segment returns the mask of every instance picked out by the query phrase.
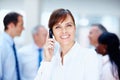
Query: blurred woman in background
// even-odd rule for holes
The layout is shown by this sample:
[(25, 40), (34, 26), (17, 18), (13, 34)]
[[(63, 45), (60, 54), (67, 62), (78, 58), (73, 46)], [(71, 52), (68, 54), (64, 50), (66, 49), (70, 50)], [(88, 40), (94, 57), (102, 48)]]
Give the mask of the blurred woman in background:
[(117, 35), (113, 33), (108, 32), (104, 32), (98, 39), (99, 44), (98, 45), (96, 48), (96, 51), (103, 56), (102, 59), (103, 60), (102, 63), (103, 64), (102, 67), (102, 75), (101, 79), (102, 78), (101, 80), (120, 80), (120, 41)]

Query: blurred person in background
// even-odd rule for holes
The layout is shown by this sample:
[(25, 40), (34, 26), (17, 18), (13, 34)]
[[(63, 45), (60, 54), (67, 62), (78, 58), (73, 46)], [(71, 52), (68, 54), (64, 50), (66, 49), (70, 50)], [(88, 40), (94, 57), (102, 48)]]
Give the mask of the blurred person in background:
[[(41, 65), (40, 67), (37, 75), (35, 79), (36, 80), (99, 80), (99, 78), (98, 61), (96, 55), (93, 53), (96, 51), (86, 48), (82, 48), (79, 43), (75, 41), (75, 37), (76, 27), (74, 18), (71, 12), (67, 9), (58, 9), (54, 11), (53, 12), (50, 17), (49, 22), (49, 28), (52, 33), (50, 34), (50, 37), (46, 39), (46, 42), (44, 48), (44, 53), (45, 57), (43, 61), (42, 60)], [(55, 44), (56, 40), (58, 42), (60, 46), (59, 49), (55, 55), (52, 54), (54, 54)], [(53, 36), (54, 34), (54, 38), (51, 38)], [(51, 35), (52, 34), (52, 36)]]
[[(101, 24), (99, 24), (95, 23), (97, 24), (92, 24), (90, 28), (89, 35), (88, 36), (91, 47), (90, 48), (94, 50), (95, 50), (95, 49), (98, 44), (98, 39), (100, 35), (104, 32), (108, 32), (106, 28)], [(101, 72), (102, 65), (101, 58), (102, 60), (102, 56), (98, 54), (96, 53), (98, 52), (94, 53), (98, 55), (97, 56), (98, 60), (100, 64), (99, 65), (99, 71)], [(101, 74), (101, 73), (100, 72), (100, 74)]]
[(15, 48), (14, 40), (13, 40), (16, 36), (20, 36), (23, 29), (24, 29), (23, 24), (23, 16), (20, 14), (15, 12), (11, 12), (9, 13), (5, 16), (3, 21), (4, 25), (4, 31), (5, 32), (1, 33), (0, 38), (0, 80), (20, 80), (19, 65), (18, 59), (17, 52)]
[(101, 79), (99, 80), (120, 80), (120, 41), (118, 37), (115, 33), (104, 32), (103, 35), (102, 33), (98, 39), (98, 44), (96, 48), (97, 53), (102, 55), (102, 66)]
[(95, 48), (97, 46), (98, 42), (98, 38), (103, 32), (107, 32), (107, 29), (101, 24), (92, 24), (90, 28), (89, 35), (88, 36), (91, 46), (93, 46)]
[(33, 43), (30, 44), (25, 46), (20, 49), (19, 50), (19, 58), (20, 64), (21, 78), (23, 80), (33, 80), (35, 77), (37, 73), (38, 69), (40, 65), (41, 60), (42, 62), (43, 56), (43, 47), (45, 43), (47, 34), (48, 34), (47, 30), (43, 25), (39, 25), (35, 27), (34, 27), (32, 31)]

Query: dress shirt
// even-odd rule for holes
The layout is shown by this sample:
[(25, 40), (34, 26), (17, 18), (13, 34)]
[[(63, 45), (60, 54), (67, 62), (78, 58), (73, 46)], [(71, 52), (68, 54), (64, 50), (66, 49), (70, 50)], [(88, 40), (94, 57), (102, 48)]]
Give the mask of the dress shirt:
[(62, 66), (60, 54), (61, 51), (59, 50), (56, 54), (52, 59), (50, 62), (47, 62), (43, 60), (41, 63), (41, 65), (39, 69), (38, 73), (35, 79), (33, 80), (98, 80), (100, 79), (100, 75), (98, 65), (98, 59), (96, 54), (94, 50), (89, 49), (80, 47), (80, 45), (76, 42), (74, 45), (68, 52), (64, 57), (63, 65)]
[[(119, 80), (118, 74), (115, 64), (112, 65), (111, 63), (108, 55), (106, 55), (102, 57), (102, 63), (103, 61), (102, 66), (101, 79), (102, 80)], [(113, 77), (112, 69), (113, 69), (114, 75)]]
[(16, 71), (15, 61), (14, 52), (12, 48), (13, 43), (13, 39), (5, 32), (3, 32), (0, 36), (0, 80), (17, 80)]
[[(35, 77), (38, 71), (39, 67), (38, 59), (39, 53), (38, 49), (39, 49), (37, 45), (34, 43), (32, 43), (28, 45), (23, 47), (22, 48), (18, 50), (19, 56), (20, 70), (21, 76), (21, 80), (33, 80)], [(43, 49), (42, 52), (43, 54)]]

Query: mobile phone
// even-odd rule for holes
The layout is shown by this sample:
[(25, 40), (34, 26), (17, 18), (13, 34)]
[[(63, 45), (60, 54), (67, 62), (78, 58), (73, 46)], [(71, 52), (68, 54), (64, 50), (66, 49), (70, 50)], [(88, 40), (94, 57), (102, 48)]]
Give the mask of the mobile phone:
[(53, 38), (53, 33), (51, 29), (49, 29), (49, 38)]

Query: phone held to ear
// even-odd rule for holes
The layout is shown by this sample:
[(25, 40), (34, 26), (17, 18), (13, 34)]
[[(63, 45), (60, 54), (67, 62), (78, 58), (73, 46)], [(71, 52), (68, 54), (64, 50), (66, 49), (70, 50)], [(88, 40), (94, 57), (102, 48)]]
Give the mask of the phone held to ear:
[(51, 29), (49, 29), (49, 38), (53, 38), (53, 34)]
[[(59, 49), (59, 44), (55, 42), (55, 43), (52, 41), (55, 45), (54, 47), (54, 51), (53, 56)], [(49, 38), (51, 38), (52, 40), (53, 36), (53, 32), (50, 28), (49, 31)]]

